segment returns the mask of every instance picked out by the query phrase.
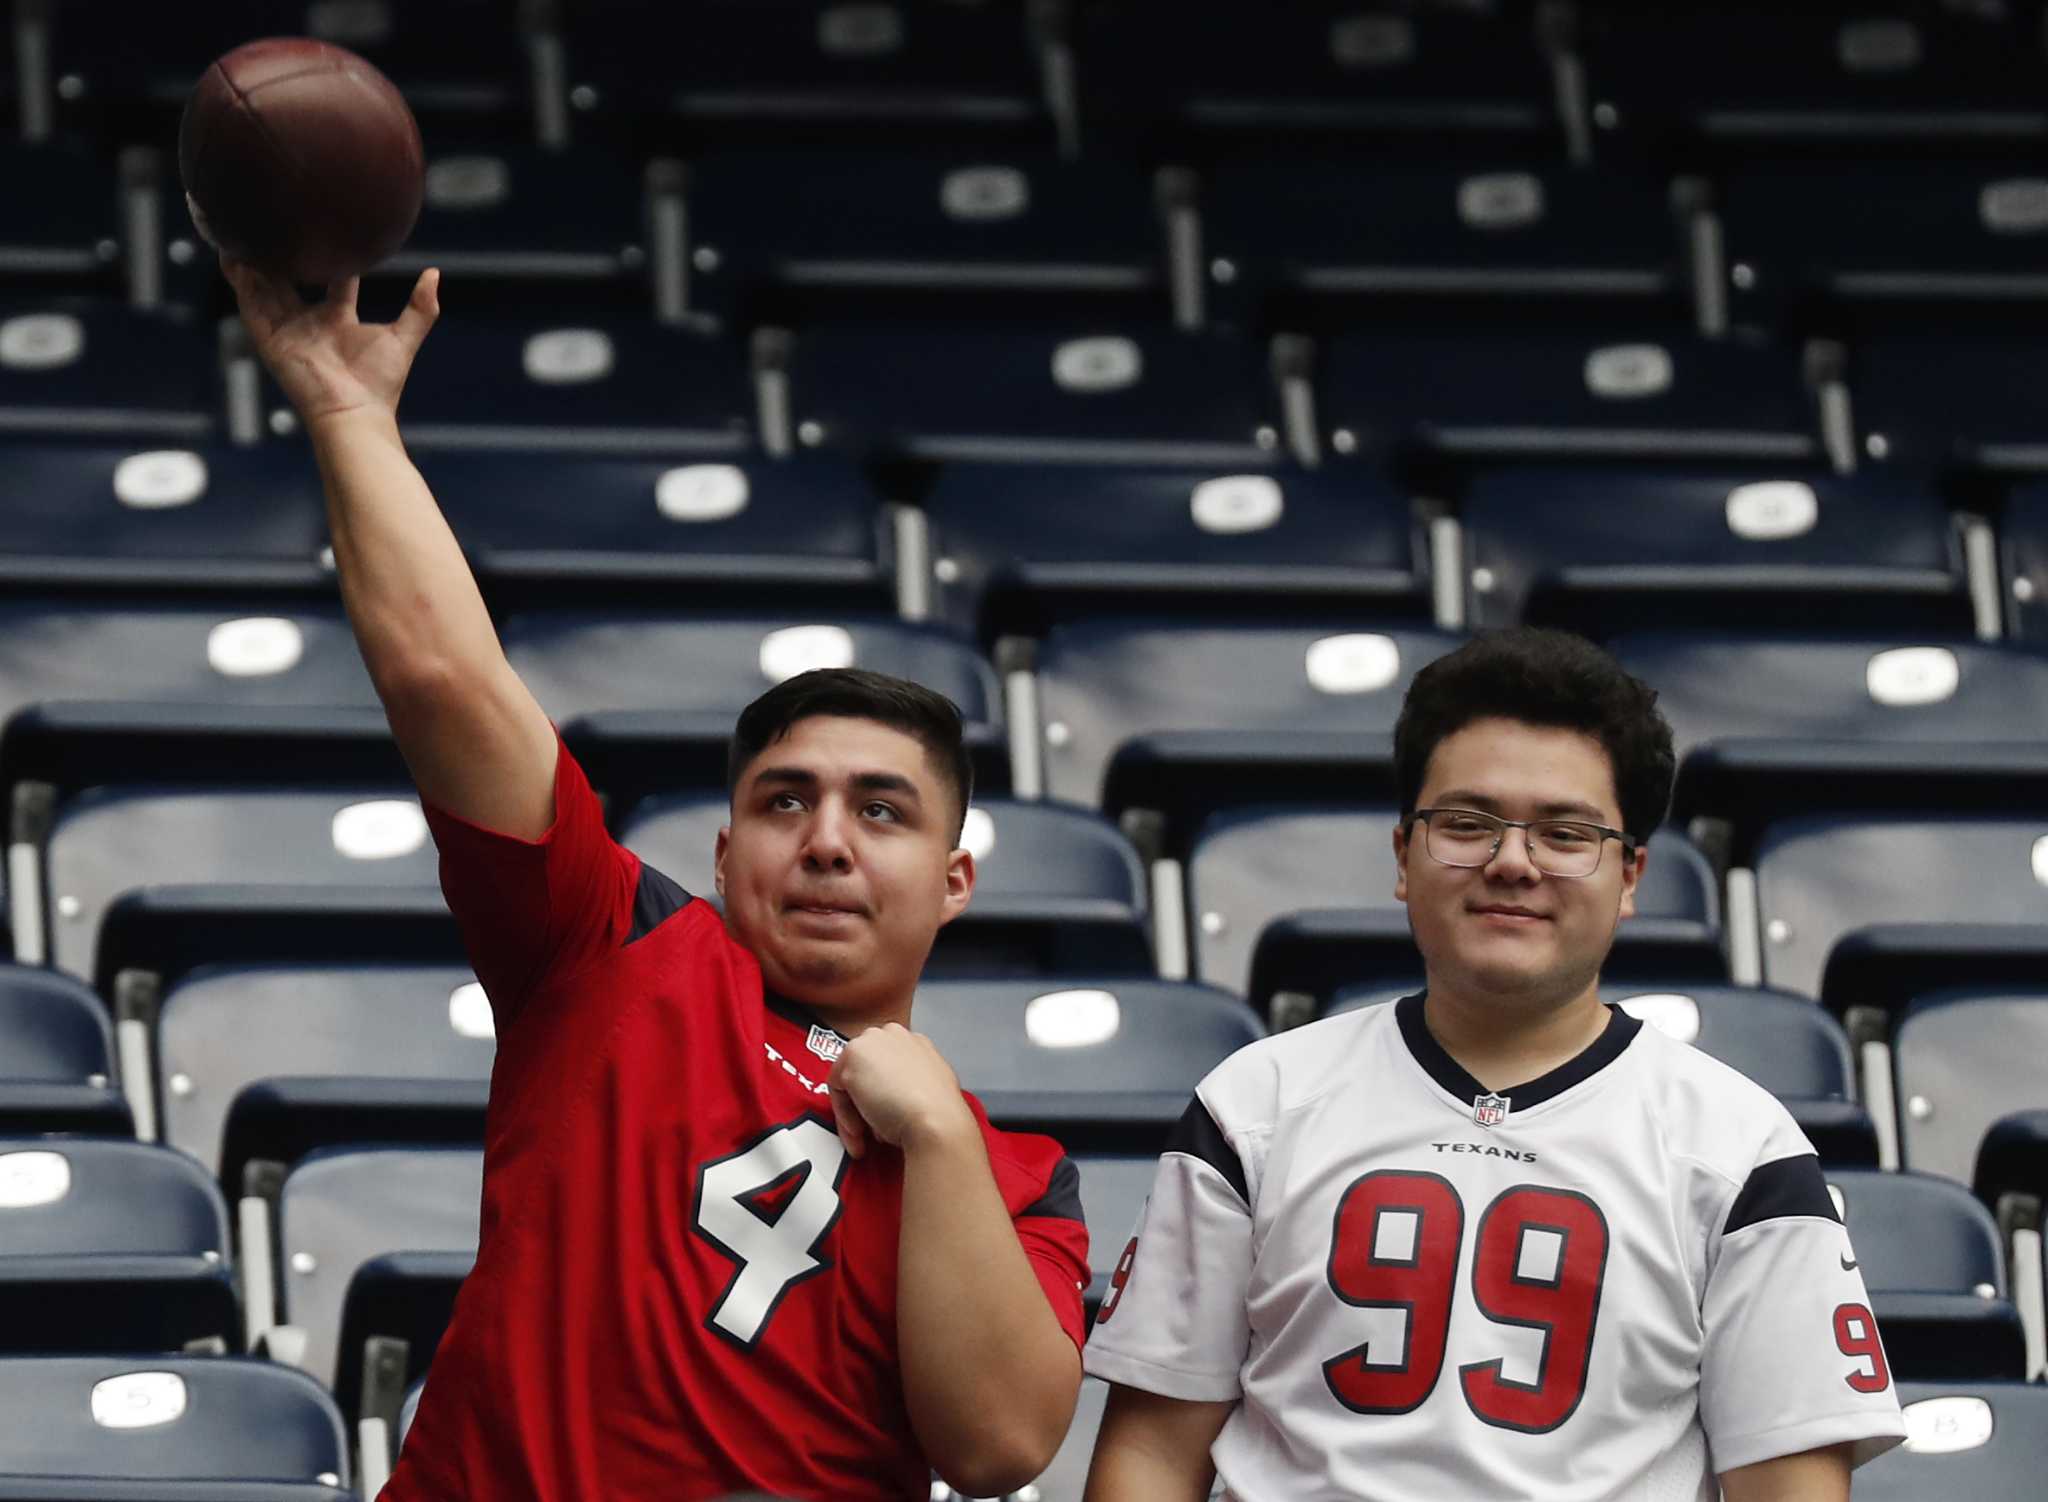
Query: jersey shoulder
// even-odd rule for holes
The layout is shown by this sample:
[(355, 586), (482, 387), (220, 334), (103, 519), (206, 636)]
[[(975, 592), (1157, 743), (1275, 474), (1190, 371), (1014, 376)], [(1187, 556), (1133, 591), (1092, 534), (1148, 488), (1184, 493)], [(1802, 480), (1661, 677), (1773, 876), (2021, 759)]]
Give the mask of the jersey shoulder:
[(1006, 1204), (1014, 1215), (1054, 1191), (1063, 1178), (1071, 1178), (1078, 1194), (1078, 1172), (1061, 1143), (1047, 1135), (1006, 1130), (993, 1125), (980, 1101), (970, 1092), (963, 1091), (980, 1128), (992, 1171)]
[(1767, 1090), (1731, 1066), (1646, 1024), (1635, 1042), (1647, 1079), (1647, 1092), (1667, 1147), (1675, 1154), (1708, 1167), (1724, 1179), (1741, 1185), (1758, 1165), (1816, 1152), (1785, 1106)]
[(1214, 1068), (1197, 1086), (1197, 1096), (1219, 1128), (1228, 1134), (1269, 1128), (1287, 1113), (1357, 1078), (1361, 1056), (1372, 1048), (1381, 1031), (1395, 1026), (1393, 1006), (1383, 1004), (1325, 1018), (1246, 1044)]

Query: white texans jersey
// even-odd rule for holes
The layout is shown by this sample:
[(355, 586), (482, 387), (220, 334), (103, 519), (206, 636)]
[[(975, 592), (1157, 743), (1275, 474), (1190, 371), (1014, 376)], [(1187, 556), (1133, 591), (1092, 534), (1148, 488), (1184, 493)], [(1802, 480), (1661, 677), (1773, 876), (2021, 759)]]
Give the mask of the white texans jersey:
[(1220, 1482), (1234, 1502), (1402, 1502), (1542, 1498), (1549, 1502), (1712, 1502), (1721, 1471), (1846, 1441), (1859, 1464), (1898, 1443), (1904, 1427), (1867, 1293), (1813, 1150), (1781, 1104), (1733, 1070), (1619, 1011), (1584, 1054), (1503, 1096), (1486, 1091), (1433, 1040), (1418, 995), (1289, 1031), (1243, 1049), (1205, 1078), (1162, 1160), (1136, 1233), (1121, 1259), (1084, 1356), (1089, 1374), (1176, 1399), (1237, 1402), (1212, 1450)]

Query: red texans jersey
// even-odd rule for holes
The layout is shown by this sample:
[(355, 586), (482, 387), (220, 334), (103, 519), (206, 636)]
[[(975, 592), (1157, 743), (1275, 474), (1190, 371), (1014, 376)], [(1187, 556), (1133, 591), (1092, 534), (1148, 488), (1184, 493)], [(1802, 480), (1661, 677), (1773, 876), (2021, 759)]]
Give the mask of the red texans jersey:
[[(461, 1292), (384, 1502), (713, 1498), (747, 1488), (822, 1502), (925, 1499), (931, 1474), (909, 1423), (898, 1362), (896, 1308), (902, 1157), (884, 1146), (854, 1161), (835, 1135), (825, 1081), (842, 1039), (795, 1003), (766, 993), (755, 959), (728, 935), (720, 916), (611, 840), (584, 773), (564, 747), (557, 753), (555, 826), (536, 842), (494, 834), (430, 807), (445, 893), (496, 1017), (498, 1048), (487, 1115), (479, 1258)], [(1079, 1345), (1088, 1259), (1075, 1168), (1051, 1139), (996, 1131), (970, 1095), (1004, 1204), (1054, 1310)]]

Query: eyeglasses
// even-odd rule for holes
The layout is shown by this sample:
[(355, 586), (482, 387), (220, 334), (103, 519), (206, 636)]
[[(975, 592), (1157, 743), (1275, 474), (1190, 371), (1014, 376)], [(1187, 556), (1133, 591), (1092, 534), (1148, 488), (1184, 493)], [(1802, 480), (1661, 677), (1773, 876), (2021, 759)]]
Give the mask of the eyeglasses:
[(1441, 865), (1465, 868), (1486, 866), (1497, 856), (1509, 828), (1523, 829), (1531, 862), (1546, 875), (1570, 878), (1587, 878), (1598, 870), (1606, 840), (1620, 841), (1625, 852), (1632, 855), (1640, 843), (1625, 832), (1585, 821), (1554, 819), (1515, 821), (1480, 811), (1452, 808), (1419, 808), (1414, 815), (1425, 822), (1425, 846), (1429, 855)]

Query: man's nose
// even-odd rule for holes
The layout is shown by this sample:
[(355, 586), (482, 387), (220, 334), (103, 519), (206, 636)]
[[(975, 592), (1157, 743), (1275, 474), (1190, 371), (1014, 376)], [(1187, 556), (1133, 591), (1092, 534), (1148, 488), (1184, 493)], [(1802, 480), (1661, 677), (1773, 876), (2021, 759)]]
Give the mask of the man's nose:
[(1532, 882), (1541, 879), (1542, 873), (1533, 861), (1529, 841), (1529, 831), (1520, 828), (1510, 827), (1504, 830), (1500, 846), (1485, 869), (1489, 875), (1503, 881)]
[(851, 845), (846, 812), (835, 800), (827, 799), (821, 802), (810, 821), (803, 854), (807, 866), (822, 869), (849, 869), (851, 864)]

